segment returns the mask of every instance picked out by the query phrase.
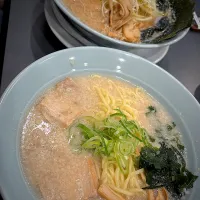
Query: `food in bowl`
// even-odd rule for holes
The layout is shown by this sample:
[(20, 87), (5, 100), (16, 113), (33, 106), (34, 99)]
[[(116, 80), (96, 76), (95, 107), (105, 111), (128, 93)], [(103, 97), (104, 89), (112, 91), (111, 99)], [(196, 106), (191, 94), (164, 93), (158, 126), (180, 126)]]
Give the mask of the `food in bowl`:
[(158, 102), (143, 89), (122, 80), (100, 75), (87, 75), (64, 79), (43, 94), (36, 102), (28, 113), (23, 126), (21, 141), (21, 158), (24, 171), (30, 183), (38, 193), (42, 199), (48, 200), (63, 199), (75, 200), (80, 199), (84, 199), (129, 200), (133, 199), (144, 200), (156, 200), (178, 199), (183, 195), (186, 189), (192, 188), (197, 176), (193, 175), (186, 167), (186, 156), (179, 129), (176, 123), (159, 102)]
[(158, 43), (162, 42), (167, 39), (174, 37), (178, 32), (186, 28), (191, 26), (193, 16), (194, 4), (193, 0), (178, 0), (180, 1), (172, 0), (63, 0), (64, 5), (71, 10), (71, 12), (83, 22), (90, 27), (101, 33), (113, 38), (132, 43)]

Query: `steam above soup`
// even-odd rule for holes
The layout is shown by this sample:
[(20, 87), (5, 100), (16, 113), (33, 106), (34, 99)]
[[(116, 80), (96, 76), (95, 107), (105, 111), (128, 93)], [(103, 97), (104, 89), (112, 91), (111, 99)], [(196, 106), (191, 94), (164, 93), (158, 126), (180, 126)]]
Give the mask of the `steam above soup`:
[(156, 200), (179, 199), (183, 194), (185, 189), (191, 188), (197, 177), (187, 170), (184, 155), (184, 147), (181, 141), (181, 137), (175, 123), (161, 105), (141, 88), (137, 87), (126, 82), (97, 75), (90, 76), (67, 78), (59, 83), (44, 94), (30, 110), (26, 118), (22, 133), (21, 142), (21, 157), (24, 170), (29, 181), (42, 199), (49, 200), (73, 200), (84, 199), (129, 200)]
[(63, 0), (64, 4), (71, 10), (73, 14), (86, 24), (92, 28), (106, 35), (116, 39), (133, 43), (156, 43), (161, 42), (174, 36), (180, 31), (190, 26), (192, 22), (194, 6), (193, 0), (181, 0), (177, 1), (173, 0)]

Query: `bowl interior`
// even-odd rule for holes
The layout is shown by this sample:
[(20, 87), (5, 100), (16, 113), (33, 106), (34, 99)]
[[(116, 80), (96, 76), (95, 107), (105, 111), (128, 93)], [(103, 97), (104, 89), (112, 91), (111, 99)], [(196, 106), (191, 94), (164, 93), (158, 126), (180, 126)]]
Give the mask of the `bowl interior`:
[(104, 46), (110, 47), (112, 46), (116, 48), (119, 47), (119, 49), (123, 49), (124, 50), (128, 48), (155, 48), (172, 45), (180, 40), (188, 33), (189, 29), (190, 28), (181, 31), (175, 36), (172, 38), (157, 44), (149, 44), (139, 43), (139, 44), (122, 41), (109, 37), (91, 28), (87, 25), (84, 23), (70, 11), (70, 9), (66, 7), (63, 1), (64, 0), (54, 0), (54, 1), (58, 7), (62, 10), (62, 12), (66, 15), (73, 21), (75, 26), (77, 27), (82, 34), (94, 41), (98, 44)]
[[(200, 155), (199, 136), (200, 106), (191, 94), (187, 91), (185, 87), (169, 74), (157, 66), (142, 58), (122, 51), (105, 48), (91, 47), (83, 47), (79, 48), (74, 48), (57, 52), (49, 55), (35, 62), (18, 75), (9, 86), (2, 97), (0, 104), (0, 125), (1, 129), (0, 136), (0, 178), (0, 185), (3, 195), (6, 200), (37, 199), (34, 193), (29, 187), (24, 176), (22, 167), (20, 161), (20, 146), (21, 126), (24, 118), (29, 108), (37, 97), (42, 94), (44, 90), (57, 82), (67, 76), (77, 76), (87, 74), (103, 74), (125, 80), (142, 87), (150, 94), (162, 104), (173, 117), (177, 124), (180, 128), (183, 136), (184, 143), (187, 149), (188, 161), (188, 166), (194, 173), (198, 172), (198, 166), (200, 166), (200, 161), (197, 156)], [(200, 178), (186, 198), (191, 200), (198, 199), (198, 189), (200, 189)]]

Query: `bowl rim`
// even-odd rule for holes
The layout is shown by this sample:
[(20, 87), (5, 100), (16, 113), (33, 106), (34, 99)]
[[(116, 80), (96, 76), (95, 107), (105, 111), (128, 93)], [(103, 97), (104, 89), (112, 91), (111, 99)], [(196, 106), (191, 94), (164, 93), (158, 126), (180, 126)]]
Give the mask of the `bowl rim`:
[(187, 28), (177, 33), (174, 37), (169, 39), (169, 40), (162, 42), (164, 43), (153, 44), (149, 44), (141, 43), (137, 44), (135, 43), (131, 43), (127, 42), (112, 38), (99, 32), (94, 29), (89, 27), (88, 25), (84, 23), (77, 17), (70, 12), (65, 5), (64, 6), (63, 0), (51, 0), (54, 1), (61, 11), (81, 28), (85, 29), (87, 32), (91, 33), (96, 36), (108, 41), (117, 44), (115, 45), (120, 45), (125, 47), (134, 48), (157, 48), (171, 45), (179, 41), (184, 37), (185, 37), (188, 32), (190, 28)]

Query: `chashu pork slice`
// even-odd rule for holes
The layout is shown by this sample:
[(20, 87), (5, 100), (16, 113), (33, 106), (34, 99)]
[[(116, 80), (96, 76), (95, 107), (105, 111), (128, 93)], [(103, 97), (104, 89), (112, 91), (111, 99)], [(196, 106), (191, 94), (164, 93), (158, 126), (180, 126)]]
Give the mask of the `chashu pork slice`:
[(49, 91), (44, 97), (38, 105), (38, 108), (48, 122), (52, 123), (56, 123), (63, 127), (67, 127), (79, 116), (80, 116), (83, 111), (83, 109), (81, 105), (81, 100), (80, 98), (81, 90), (72, 79), (68, 78), (66, 78), (66, 79), (57, 84), (54, 90)]

